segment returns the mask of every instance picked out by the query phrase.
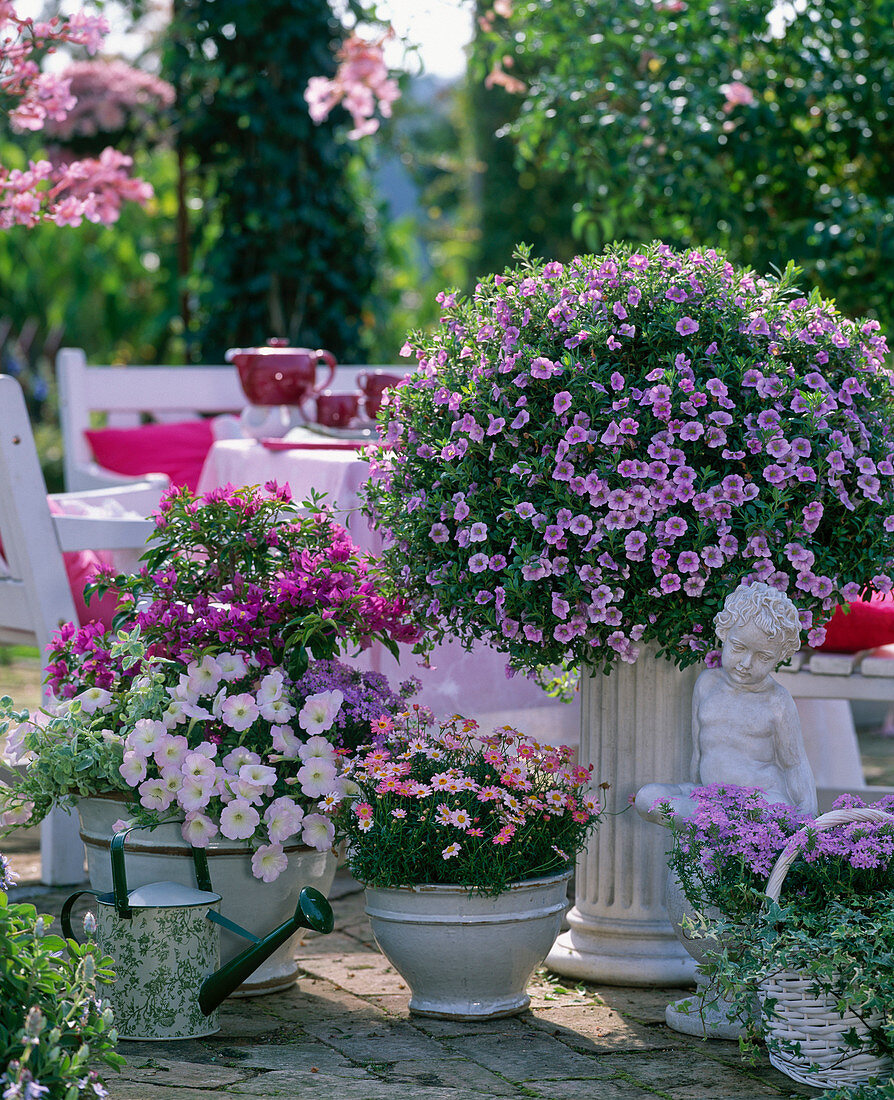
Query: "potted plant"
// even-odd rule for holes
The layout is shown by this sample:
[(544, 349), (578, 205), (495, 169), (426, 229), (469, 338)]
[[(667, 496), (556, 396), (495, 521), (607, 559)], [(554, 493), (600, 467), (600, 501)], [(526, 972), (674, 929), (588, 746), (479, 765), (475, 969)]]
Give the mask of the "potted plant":
[(418, 1014), (453, 1019), (481, 1019), (516, 1014), (529, 1004), (524, 988), (535, 967), (543, 960), (560, 927), (573, 860), (602, 813), (600, 797), (588, 789), (590, 770), (571, 763), (572, 749), (546, 747), (508, 727), (483, 736), (474, 722), (457, 716), (439, 725), (425, 708), (418, 707), (394, 720), (382, 718), (375, 741), (349, 761), (344, 772), (350, 794), (336, 812), (336, 835), (346, 838), (349, 869), (366, 886), (367, 910), (378, 945), (411, 987), (410, 1010)]
[(117, 1041), (111, 1010), (97, 998), (97, 981), (112, 979), (111, 960), (100, 954), (94, 944), (81, 945), (46, 932), (53, 918), (39, 914), (32, 904), (10, 902), (6, 892), (15, 881), (4, 855), (0, 854), (0, 976), (0, 1087), (3, 1097), (20, 1098), (47, 1096), (61, 1100), (108, 1096), (97, 1066), (118, 1070), (125, 1060), (114, 1051)]
[[(163, 500), (140, 576), (102, 577), (93, 588), (115, 587), (121, 596), (115, 631), (69, 624), (57, 634), (47, 667), (52, 704), (34, 716), (16, 712), (10, 699), (0, 705), (0, 734), (7, 733), (7, 757), (26, 768), (20, 782), (0, 790), (4, 826), (39, 822), (52, 806), (78, 804), (93, 887), (111, 889), (109, 844), (121, 820), (148, 829), (129, 839), (132, 886), (161, 879), (189, 881), (193, 869), (188, 845), (205, 847), (212, 860), (212, 881), (224, 898), (224, 913), (253, 932), (284, 920), (296, 888), (306, 884), (328, 892), (335, 866), (329, 810), (342, 790), (338, 773), (343, 756), (370, 736), (371, 718), (407, 706), (380, 675), (350, 669), (333, 656), (343, 647), (414, 636), (402, 603), (331, 517), (319, 509), (299, 510), (283, 491), (272, 485), (266, 494), (254, 489), (216, 492), (198, 500), (185, 490), (174, 490)], [(295, 967), (286, 944), (248, 983), (262, 991), (294, 979)], [(223, 958), (242, 948), (237, 936), (223, 933)], [(157, 864), (162, 853), (175, 861), (162, 872)], [(252, 886), (265, 884), (260, 901)]]
[[(698, 964), (703, 964), (717, 947), (717, 941), (705, 931), (711, 921), (722, 919), (734, 927), (737, 920), (760, 904), (765, 879), (785, 845), (812, 816), (784, 803), (769, 802), (761, 789), (751, 787), (716, 784), (692, 788), (686, 813), (679, 798), (675, 803), (658, 801), (650, 808), (672, 831), (672, 843), (668, 856), (667, 907), (678, 938)], [(745, 1007), (728, 1002), (700, 968), (696, 973), (696, 993), (666, 1006), (665, 1021), (677, 1031), (703, 1037), (735, 1039), (745, 1035), (756, 1010), (756, 1002)]]
[[(730, 1002), (739, 1007), (757, 998), (761, 1006), (759, 1027), (752, 1029), (751, 1039), (763, 1038), (773, 1065), (794, 1079), (818, 1088), (856, 1087), (856, 1092), (871, 1079), (888, 1079), (894, 1066), (894, 973), (890, 964), (894, 945), (894, 801), (889, 795), (868, 807), (859, 797), (843, 795), (831, 812), (798, 828), (778, 854), (778, 830), (772, 814), (751, 814), (736, 823), (741, 835), (749, 837), (743, 865), (747, 878), (737, 886), (721, 866), (700, 877), (717, 900), (729, 899), (732, 915), (708, 924), (705, 930), (716, 937), (714, 950), (707, 954), (705, 969)], [(753, 882), (765, 875), (768, 862), (771, 868), (762, 892)]]
[[(389, 537), (383, 560), (408, 594), (431, 635), (485, 640), (506, 652), (510, 666), (550, 681), (558, 670), (582, 671), (582, 760), (611, 777), (618, 810), (654, 774), (684, 777), (689, 753), (689, 699), (694, 678), (673, 669), (716, 658), (709, 623), (739, 582), (760, 579), (790, 594), (809, 643), (818, 644), (836, 604), (892, 589), (892, 420), (885, 343), (874, 320), (850, 321), (817, 295), (797, 292), (795, 266), (772, 278), (735, 267), (713, 248), (677, 251), (655, 242), (645, 247), (615, 245), (599, 256), (581, 256), (568, 263), (533, 261), (522, 248), (513, 267), (480, 280), (472, 294), (442, 293), (442, 322), (435, 333), (412, 333), (404, 350), (418, 359), (418, 369), (388, 396), (381, 418), (382, 441), (372, 454), (367, 510)], [(663, 905), (651, 884), (664, 875), (663, 843), (632, 817), (618, 823), (617, 842), (581, 880), (591, 892), (569, 917), (573, 931), (549, 962), (562, 972), (598, 980), (629, 979), (632, 964), (643, 982), (679, 983), (692, 973), (674, 938), (662, 939)], [(635, 850), (640, 882), (635, 906), (628, 905), (622, 854)], [(611, 682), (590, 673), (612, 670)]]

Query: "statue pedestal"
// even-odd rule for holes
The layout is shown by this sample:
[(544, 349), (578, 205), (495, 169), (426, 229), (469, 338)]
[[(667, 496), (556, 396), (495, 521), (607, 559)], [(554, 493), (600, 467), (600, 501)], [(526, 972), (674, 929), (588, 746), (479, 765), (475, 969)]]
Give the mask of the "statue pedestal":
[(647, 986), (689, 985), (695, 981), (695, 963), (674, 935), (665, 902), (669, 832), (642, 820), (630, 803), (639, 788), (659, 777), (685, 777), (689, 772), (691, 753), (691, 703), (693, 687), (701, 664), (681, 671), (667, 659), (659, 658), (655, 647), (645, 647), (635, 665), (620, 664), (608, 675), (583, 676), (580, 763), (593, 766), (592, 783), (610, 782), (606, 803), (612, 813), (605, 816), (577, 863), (575, 904), (568, 914), (569, 931), (560, 935), (545, 963), (558, 974), (608, 984)]

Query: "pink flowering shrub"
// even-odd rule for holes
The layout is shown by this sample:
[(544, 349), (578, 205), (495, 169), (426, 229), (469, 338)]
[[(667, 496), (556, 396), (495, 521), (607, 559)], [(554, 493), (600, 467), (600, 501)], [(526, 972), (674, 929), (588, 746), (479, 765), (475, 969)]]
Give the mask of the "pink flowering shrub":
[[(78, 227), (84, 220), (109, 224), (117, 220), (123, 201), (136, 201), (144, 204), (154, 195), (150, 185), (128, 175), (133, 159), (109, 147), (94, 156), (75, 161), (54, 163), (46, 159), (30, 161), (24, 170), (0, 167), (0, 230), (17, 225), (32, 227), (42, 220)], [(40, 70), (40, 61), (59, 44), (83, 45), (90, 54), (95, 53), (109, 28), (106, 19), (77, 12), (67, 19), (56, 16), (44, 22), (18, 16), (10, 0), (0, 0), (0, 110), (7, 111), (14, 131), (40, 131), (47, 123), (61, 125), (77, 104), (69, 76)]]
[(57, 143), (76, 148), (82, 140), (94, 145), (98, 136), (145, 133), (147, 128), (155, 126), (165, 110), (173, 105), (175, 97), (174, 86), (152, 74), (141, 71), (120, 60), (74, 61), (61, 72), (60, 78), (69, 82), (69, 90), (75, 102), (61, 119), (50, 118), (45, 122), (44, 131), (47, 137)]
[(323, 122), (340, 102), (351, 117), (354, 125), (347, 137), (355, 139), (377, 132), (380, 124), (375, 115), (377, 108), (383, 117), (391, 117), (393, 103), (400, 97), (398, 82), (390, 77), (383, 55), (383, 44), (394, 33), (390, 28), (380, 39), (370, 42), (355, 34), (350, 35), (339, 49), (337, 55), (339, 64), (334, 78), (313, 77), (309, 80), (305, 95), (310, 116), (315, 123)]
[[(265, 489), (222, 487), (197, 498), (185, 488), (173, 488), (163, 496), (139, 574), (100, 575), (87, 594), (115, 589), (120, 599), (114, 629), (138, 629), (152, 654), (184, 664), (198, 656), (227, 649), (247, 653), (263, 667), (283, 665), (296, 680), (306, 671), (310, 657), (325, 659), (380, 641), (396, 653), (397, 643), (415, 641), (419, 633), (409, 616), (409, 606), (371, 556), (357, 550), (347, 532), (317, 500), (300, 507), (293, 503), (288, 489), (269, 482)], [(107, 689), (129, 671), (108, 657), (115, 632), (102, 633), (93, 623), (79, 629), (71, 623), (58, 631), (50, 648), (46, 679), (54, 695), (68, 698), (90, 685)]]
[(513, 882), (568, 871), (602, 813), (602, 802), (589, 788), (590, 770), (571, 763), (572, 749), (546, 747), (508, 727), (483, 736), (474, 722), (457, 716), (438, 726), (427, 709), (415, 705), (411, 712), (378, 723), (378, 737), (347, 764), (344, 775), (352, 796), (342, 802), (336, 816), (336, 836), (347, 840), (350, 869), (364, 884), (385, 887), (431, 883), (453, 883), (488, 894), (498, 894)]
[(443, 293), (441, 326), (433, 333), (412, 333), (404, 351), (417, 357), (420, 368), (391, 394), (380, 417), (383, 439), (372, 457), (366, 509), (390, 537), (384, 560), (438, 636), (455, 634), (468, 643), (482, 637), (508, 653), (511, 666), (531, 669), (568, 663), (608, 670), (616, 660), (635, 661), (641, 642), (655, 642), (682, 667), (706, 657), (712, 645), (710, 621), (740, 581), (762, 580), (788, 593), (798, 607), (808, 642), (819, 645), (835, 605), (892, 587), (894, 442), (891, 417), (891, 379), (877, 322), (844, 319), (830, 302), (794, 290), (795, 268), (776, 279), (737, 269), (714, 249), (679, 252), (657, 242), (647, 247), (616, 246), (600, 256), (581, 256), (569, 264), (533, 262), (520, 250), (518, 266), (481, 280), (471, 297)]

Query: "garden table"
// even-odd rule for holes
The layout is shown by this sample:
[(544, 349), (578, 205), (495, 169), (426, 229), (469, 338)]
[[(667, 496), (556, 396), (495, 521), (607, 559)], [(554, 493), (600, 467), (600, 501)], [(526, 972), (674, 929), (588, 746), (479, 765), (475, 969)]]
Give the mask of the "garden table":
[[(477, 720), (485, 731), (507, 723), (546, 743), (578, 745), (580, 733), (580, 708), (577, 700), (569, 705), (550, 698), (534, 683), (520, 676), (506, 679), (504, 655), (481, 643), (468, 653), (457, 643), (442, 643), (431, 655), (432, 668), (423, 668), (407, 646), (399, 662), (379, 643), (351, 663), (386, 674), (393, 687), (408, 676), (418, 676), (423, 686), (416, 700), (429, 706), (441, 718), (457, 712)], [(381, 537), (359, 510), (359, 491), (368, 476), (368, 467), (358, 448), (306, 432), (291, 432), (299, 437), (297, 447), (280, 440), (227, 439), (214, 443), (205, 460), (198, 486), (200, 494), (226, 484), (245, 486), (276, 480), (280, 485), (288, 483), (294, 499), (300, 503), (312, 489), (324, 493), (359, 548), (375, 553), (381, 549)]]

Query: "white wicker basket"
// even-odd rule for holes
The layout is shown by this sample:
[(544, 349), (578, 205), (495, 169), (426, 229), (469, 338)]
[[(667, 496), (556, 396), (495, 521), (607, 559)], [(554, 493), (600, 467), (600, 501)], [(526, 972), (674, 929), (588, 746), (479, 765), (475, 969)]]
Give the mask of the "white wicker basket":
[[(861, 1083), (874, 1076), (892, 1072), (894, 1064), (890, 1058), (845, 1045), (841, 1036), (853, 1028), (861, 1039), (868, 1036), (867, 1028), (880, 1022), (878, 1017), (870, 1017), (864, 1021), (848, 1010), (843, 1015), (837, 1012), (835, 1000), (808, 992), (812, 982), (797, 972), (783, 972), (760, 982), (758, 993), (762, 1008), (762, 1024), (771, 1063), (790, 1078), (816, 1088), (830, 1088)], [(835, 810), (819, 817), (811, 826), (819, 831), (856, 821), (894, 821), (894, 815), (871, 807)], [(766, 893), (771, 900), (778, 901), (785, 876), (798, 854), (798, 847), (790, 845), (780, 855), (767, 882)], [(800, 1054), (776, 1045), (781, 1042), (800, 1043)], [(763, 1010), (764, 1002), (771, 998), (776, 1001), (773, 1014)]]

